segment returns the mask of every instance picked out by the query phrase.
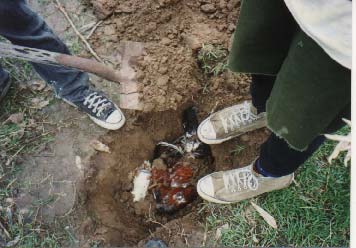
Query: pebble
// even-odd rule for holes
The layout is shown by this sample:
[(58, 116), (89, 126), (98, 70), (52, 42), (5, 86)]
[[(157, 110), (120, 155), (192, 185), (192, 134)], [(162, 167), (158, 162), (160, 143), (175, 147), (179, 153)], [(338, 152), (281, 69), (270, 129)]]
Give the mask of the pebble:
[(157, 79), (157, 84), (158, 86), (162, 86), (167, 85), (169, 80), (169, 76), (162, 76)]
[(223, 31), (226, 29), (226, 24), (222, 24), (217, 26), (218, 31), (222, 32)]
[(234, 32), (235, 28), (235, 25), (231, 23), (230, 23), (228, 27), (228, 29), (230, 32)]
[(109, 26), (105, 26), (104, 31), (104, 35), (111, 36), (109, 35), (114, 35), (116, 32), (116, 30), (114, 26), (112, 25), (107, 25)]
[(185, 43), (193, 50), (197, 50), (197, 49), (201, 48), (201, 43), (197, 37), (190, 35), (185, 35), (187, 34), (181, 36), (183, 37)]
[(124, 32), (125, 30), (125, 25), (122, 20), (118, 19), (115, 20), (116, 28), (119, 32)]
[(216, 10), (215, 6), (212, 4), (205, 4), (201, 6), (201, 8), (202, 12), (207, 13), (214, 13)]
[(156, 30), (157, 28), (157, 24), (155, 22), (152, 22), (148, 23), (148, 24), (146, 28), (146, 32), (152, 32)]
[(168, 68), (166, 67), (160, 67), (159, 72), (159, 73), (164, 74), (166, 74), (168, 72)]
[(156, 98), (157, 105), (158, 104), (162, 106), (165, 104), (166, 100), (167, 99), (163, 96), (161, 95), (157, 97)]
[(220, 0), (219, 4), (219, 8), (222, 9), (226, 8), (227, 4), (225, 0)]
[(168, 57), (165, 56), (161, 58), (161, 63), (166, 63), (168, 61)]
[(161, 43), (164, 45), (169, 45), (171, 42), (172, 41), (168, 38), (164, 37), (163, 39), (162, 37)]

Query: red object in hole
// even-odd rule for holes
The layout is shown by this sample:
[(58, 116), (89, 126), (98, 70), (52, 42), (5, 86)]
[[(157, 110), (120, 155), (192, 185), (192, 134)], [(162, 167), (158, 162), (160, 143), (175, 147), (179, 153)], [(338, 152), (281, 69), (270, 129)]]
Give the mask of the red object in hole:
[(193, 169), (190, 167), (183, 164), (185, 163), (180, 163), (182, 164), (177, 165), (174, 170), (172, 174), (170, 175), (171, 183), (170, 182), (171, 187), (173, 187), (177, 188), (182, 187), (184, 188), (188, 186), (193, 176)]
[(151, 179), (154, 181), (152, 182), (157, 184), (160, 183), (168, 186), (170, 183), (170, 176), (168, 171), (166, 170), (153, 168), (151, 171)]
[(154, 195), (157, 203), (156, 208), (161, 212), (173, 212), (182, 208), (193, 201), (196, 198), (197, 194), (196, 190), (194, 186), (191, 185), (185, 188), (171, 188), (163, 186), (158, 188), (154, 190)]

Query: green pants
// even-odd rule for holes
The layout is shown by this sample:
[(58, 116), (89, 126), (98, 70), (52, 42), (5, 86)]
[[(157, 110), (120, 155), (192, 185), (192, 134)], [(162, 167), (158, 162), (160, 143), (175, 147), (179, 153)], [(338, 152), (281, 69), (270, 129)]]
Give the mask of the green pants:
[(267, 113), (268, 127), (280, 137), (284, 138), (292, 148), (300, 151), (304, 150), (315, 137), (321, 134), (335, 131), (341, 127), (341, 117), (350, 118), (351, 86), (351, 71), (336, 62), (315, 42), (301, 30), (282, 0), (243, 0), (229, 60), (229, 68), (235, 72), (276, 75), (276, 79), (269, 99), (267, 103)]

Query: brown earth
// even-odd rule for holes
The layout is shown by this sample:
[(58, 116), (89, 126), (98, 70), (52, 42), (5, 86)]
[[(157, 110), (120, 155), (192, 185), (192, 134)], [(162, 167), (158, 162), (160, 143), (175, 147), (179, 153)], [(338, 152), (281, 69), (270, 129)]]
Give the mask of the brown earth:
[[(92, 158), (90, 169), (85, 174), (85, 183), (86, 195), (85, 204), (90, 216), (95, 220), (96, 228), (89, 235), (92, 240), (105, 240), (106, 244), (121, 246), (143, 245), (149, 238), (160, 238), (171, 246), (180, 246), (184, 245), (195, 246), (200, 246), (205, 242), (210, 241), (204, 235), (205, 220), (203, 214), (198, 214), (199, 205), (203, 202), (199, 199), (174, 214), (160, 214), (155, 211), (152, 196), (148, 195), (143, 202), (133, 203), (131, 192), (133, 178), (135, 171), (144, 161), (152, 158), (155, 144), (161, 141), (171, 141), (183, 134), (180, 126), (181, 110), (156, 113), (147, 113), (130, 116), (136, 120), (116, 133), (112, 132), (102, 138), (102, 142), (108, 144), (111, 149), (111, 153), (100, 153)], [(216, 162), (211, 165), (206, 165), (200, 176), (210, 173), (216, 170), (225, 170), (244, 165), (252, 161), (257, 155), (258, 146), (265, 140), (266, 130), (260, 130), (233, 140), (220, 145), (212, 146), (212, 152)], [(237, 146), (245, 147), (240, 153), (235, 151)], [(200, 116), (207, 116), (206, 112), (200, 111)], [(211, 97), (203, 96), (201, 101)], [(196, 106), (202, 106), (200, 101)]]
[[(198, 65), (197, 56), (199, 49), (206, 43), (228, 50), (238, 14), (240, 2), (236, 0), (203, 0), (197, 1), (164, 0), (92, 1), (96, 13), (102, 18), (106, 18), (90, 40), (99, 54), (110, 61), (113, 52), (121, 40), (143, 42), (145, 47), (145, 55), (138, 63), (137, 73), (143, 94), (144, 112), (129, 111), (128, 122), (125, 127), (118, 131), (110, 133), (102, 137), (102, 141), (110, 146), (111, 154), (100, 153), (93, 157), (89, 169), (85, 172), (86, 207), (95, 225), (88, 234), (91, 239), (104, 240), (104, 244), (120, 246), (144, 245), (149, 238), (160, 238), (170, 246), (201, 246), (210, 242), (204, 230), (205, 222), (204, 216), (197, 211), (202, 201), (199, 199), (173, 215), (163, 215), (155, 212), (151, 194), (145, 202), (133, 203), (131, 194), (134, 172), (144, 161), (152, 157), (155, 144), (160, 141), (171, 141), (182, 135), (181, 120), (181, 113), (187, 106), (194, 105), (198, 107), (198, 115), (200, 121), (207, 117), (210, 113), (250, 98), (249, 93), (250, 78), (246, 75), (238, 75), (225, 71), (218, 76), (206, 75)], [(215, 170), (225, 170), (245, 165), (253, 160), (257, 155), (259, 146), (265, 139), (267, 130), (259, 130), (220, 145), (212, 146), (215, 163), (207, 167), (202, 176)], [(84, 223), (82, 229), (87, 230), (88, 223)]]
[[(141, 60), (137, 69), (137, 78), (140, 83), (145, 111), (161, 111), (178, 108), (184, 103), (195, 96), (210, 83), (214, 84), (211, 90), (216, 90), (224, 80), (209, 80), (203, 76), (196, 62), (197, 53), (203, 44), (211, 44), (228, 49), (238, 13), (239, 7), (239, 1), (234, 0), (208, 1), (194, 1), (164, 0), (154, 1), (150, 0), (142, 1), (110, 1), (91, 1), (97, 13), (111, 12), (111, 16), (105, 20), (103, 25), (99, 26), (90, 41), (94, 45), (97, 52), (104, 58), (111, 60), (120, 41), (126, 40), (144, 43), (146, 54)], [(239, 91), (245, 91), (240, 86)], [(240, 94), (234, 94), (237, 99)], [(235, 87), (229, 84), (230, 87)]]
[[(236, 75), (226, 70), (217, 76), (204, 74), (197, 60), (198, 53), (203, 44), (210, 44), (221, 47), (228, 52), (239, 11), (239, 1), (235, 0), (128, 0), (124, 1), (112, 0), (91, 0), (97, 16), (103, 20), (89, 40), (96, 52), (107, 62), (112, 62), (115, 66), (115, 50), (122, 40), (144, 42), (146, 54), (138, 63), (137, 73), (143, 95), (144, 112), (124, 110), (127, 120), (126, 125), (120, 131), (108, 132), (98, 127), (86, 117), (65, 103), (57, 102), (42, 111), (48, 114), (55, 133), (55, 139), (49, 151), (45, 149), (24, 160), (24, 170), (20, 180), (32, 179), (31, 186), (18, 200), (18, 204), (25, 207), (35, 200), (48, 198), (58, 194), (56, 201), (42, 208), (43, 216), (51, 221), (56, 217), (64, 218), (67, 216), (74, 217), (73, 230), (79, 230), (76, 234), (82, 245), (90, 247), (93, 240), (103, 241), (105, 245), (118, 246), (137, 245), (142, 246), (149, 238), (160, 238), (171, 246), (201, 246), (209, 243), (209, 236), (206, 235), (204, 214), (198, 212), (203, 201), (199, 199), (173, 215), (158, 215), (150, 204), (153, 196), (148, 195), (148, 201), (133, 204), (131, 192), (133, 172), (143, 161), (151, 158), (155, 144), (160, 141), (171, 141), (182, 134), (181, 121), (181, 113), (187, 106), (194, 105), (198, 107), (198, 115), (200, 122), (213, 112), (250, 98), (249, 91), (250, 76), (246, 75)], [(216, 170), (225, 170), (245, 165), (253, 160), (258, 153), (258, 148), (266, 136), (266, 130), (258, 130), (220, 145), (211, 146), (215, 162), (207, 166), (200, 176)], [(31, 6), (44, 16), (49, 24), (70, 46), (72, 37), (74, 45), (77, 38), (63, 16), (52, 3), (48, 4), (44, 1), (30, 0)], [(85, 6), (79, 1), (63, 1), (67, 10), (82, 33), (87, 35), (98, 20), (91, 14), (92, 8)], [(93, 83), (107, 93), (118, 104), (120, 94), (118, 85), (93, 77)], [(92, 139), (99, 139), (110, 147), (112, 153), (96, 153), (89, 144)], [(78, 165), (77, 158), (81, 158), (82, 164)], [(77, 229), (77, 221), (82, 228)]]

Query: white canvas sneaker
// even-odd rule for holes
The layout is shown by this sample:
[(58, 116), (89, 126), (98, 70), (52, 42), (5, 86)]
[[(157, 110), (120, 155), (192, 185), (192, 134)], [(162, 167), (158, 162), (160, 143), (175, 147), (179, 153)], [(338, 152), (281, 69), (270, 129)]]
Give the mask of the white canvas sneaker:
[(198, 128), (198, 136), (201, 141), (207, 144), (219, 144), (223, 142), (238, 136), (244, 133), (264, 127), (265, 127), (267, 123), (266, 118), (266, 114), (264, 113), (257, 114), (257, 110), (253, 106), (251, 102), (245, 101), (244, 103), (238, 104), (231, 107), (226, 108), (215, 113), (211, 115), (200, 124)]
[(247, 199), (257, 196), (264, 193), (288, 187), (291, 183), (294, 177), (294, 173), (284, 176), (276, 178), (270, 177), (265, 177), (257, 173), (253, 169), (253, 164), (242, 168), (226, 171), (215, 172), (204, 177), (199, 180), (197, 186), (197, 192), (202, 198), (210, 202), (225, 204), (235, 203)]

